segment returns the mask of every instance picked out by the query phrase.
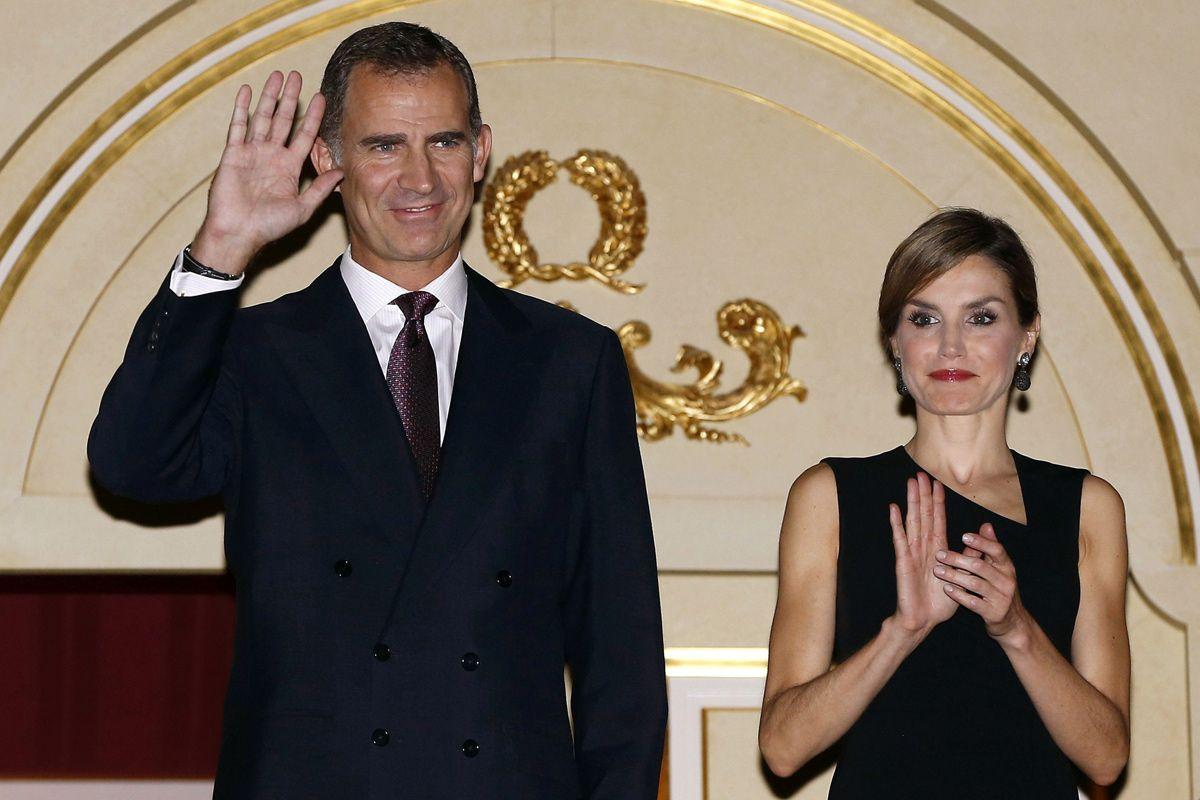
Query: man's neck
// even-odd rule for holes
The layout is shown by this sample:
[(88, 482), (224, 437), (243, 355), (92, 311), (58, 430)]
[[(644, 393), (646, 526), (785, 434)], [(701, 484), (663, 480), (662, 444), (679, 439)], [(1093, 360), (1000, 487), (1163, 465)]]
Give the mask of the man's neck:
[(426, 287), (453, 266), (458, 258), (459, 252), (457, 248), (451, 248), (431, 261), (411, 262), (393, 262), (370, 258), (363, 259), (359, 257), (360, 250), (356, 251), (351, 242), (350, 254), (355, 263), (372, 272), (409, 291), (416, 291)]

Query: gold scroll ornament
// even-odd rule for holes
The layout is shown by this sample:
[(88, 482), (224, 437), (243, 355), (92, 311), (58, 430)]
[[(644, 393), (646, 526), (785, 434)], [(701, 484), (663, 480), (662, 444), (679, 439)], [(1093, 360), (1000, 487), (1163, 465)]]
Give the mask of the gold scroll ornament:
[[(645, 285), (628, 283), (620, 277), (641, 253), (647, 230), (645, 202), (637, 177), (621, 158), (602, 151), (582, 149), (567, 161), (555, 161), (544, 151), (528, 151), (506, 159), (485, 188), (483, 216), (484, 244), (490, 258), (510, 277), (499, 285), (510, 288), (530, 278), (544, 281), (592, 279), (622, 294), (638, 294)], [(724, 364), (705, 350), (683, 344), (671, 371), (697, 370), (698, 378), (690, 383), (658, 381), (638, 368), (633, 351), (649, 343), (652, 333), (645, 321), (626, 322), (617, 331), (625, 355), (634, 392), (639, 434), (649, 442), (664, 439), (678, 427), (691, 440), (747, 443), (742, 435), (717, 429), (711, 425), (747, 416), (781, 396), (804, 400), (807, 388), (789, 374), (791, 343), (803, 333), (798, 326), (787, 326), (773, 309), (762, 302), (748, 298), (724, 304), (716, 315), (719, 335), (730, 346), (745, 352), (751, 366), (744, 383), (726, 392), (719, 391)], [(524, 228), (524, 216), (530, 198), (557, 178), (558, 170), (566, 169), (572, 182), (587, 190), (598, 204), (601, 220), (600, 234), (585, 263), (541, 264)]]

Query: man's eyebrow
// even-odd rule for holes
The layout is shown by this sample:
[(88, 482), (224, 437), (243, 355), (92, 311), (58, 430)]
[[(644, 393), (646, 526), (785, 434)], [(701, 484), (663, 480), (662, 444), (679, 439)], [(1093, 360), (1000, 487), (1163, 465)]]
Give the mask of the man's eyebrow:
[(464, 141), (468, 138), (465, 131), (455, 129), (437, 132), (428, 136), (426, 140), (433, 141), (451, 141), (455, 142)]
[(403, 144), (407, 142), (407, 135), (400, 133), (394, 133), (392, 134), (375, 134), (367, 136), (361, 139), (359, 144), (364, 147), (373, 147), (379, 145), (386, 145)]

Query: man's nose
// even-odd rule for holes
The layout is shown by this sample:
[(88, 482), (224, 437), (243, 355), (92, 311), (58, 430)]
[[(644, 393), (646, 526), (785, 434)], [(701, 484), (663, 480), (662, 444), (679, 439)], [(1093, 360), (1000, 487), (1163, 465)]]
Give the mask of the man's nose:
[(432, 192), (437, 183), (436, 174), (431, 156), (422, 149), (414, 152), (397, 178), (401, 188), (414, 194), (426, 195)]

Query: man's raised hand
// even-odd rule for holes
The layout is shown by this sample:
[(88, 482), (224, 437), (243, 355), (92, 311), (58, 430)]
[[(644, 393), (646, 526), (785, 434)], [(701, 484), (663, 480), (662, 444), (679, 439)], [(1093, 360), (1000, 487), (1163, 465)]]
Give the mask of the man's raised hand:
[(247, 84), (238, 89), (224, 151), (209, 190), (207, 214), (189, 252), (203, 265), (233, 275), (242, 274), (258, 249), (303, 225), (340, 182), (343, 172), (334, 168), (318, 176), (302, 193), (299, 186), (301, 172), (318, 133), (325, 106), (323, 95), (314, 95), (295, 134), (291, 134), (302, 85), (302, 75), (293, 71), (285, 77), (277, 70), (268, 77), (253, 115), (249, 111), (253, 92)]

